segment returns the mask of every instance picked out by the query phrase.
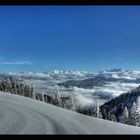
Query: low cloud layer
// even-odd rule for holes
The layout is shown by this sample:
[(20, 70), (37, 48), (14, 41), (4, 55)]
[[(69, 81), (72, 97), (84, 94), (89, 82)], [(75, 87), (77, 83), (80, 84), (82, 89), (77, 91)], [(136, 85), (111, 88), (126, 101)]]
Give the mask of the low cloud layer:
[(1, 62), (0, 64), (5, 65), (32, 65), (32, 63), (28, 61), (18, 61), (16, 62)]
[[(98, 96), (100, 100), (100, 105), (104, 104), (107, 101), (118, 96), (123, 93), (131, 90), (140, 85), (136, 83), (126, 83), (114, 82), (110, 82), (101, 87), (95, 87), (92, 89), (87, 89), (75, 87), (71, 88), (59, 87), (59, 91), (62, 96), (68, 96), (72, 93), (77, 99), (81, 105), (82, 107), (87, 106), (92, 106), (96, 104), (97, 98)], [(50, 81), (47, 83), (47, 81), (39, 80), (29, 80), (29, 84), (30, 83), (40, 89), (43, 89), (48, 94), (52, 92), (53, 94), (54, 86), (55, 82), (53, 81), (52, 80), (52, 85)]]
[(137, 87), (140, 84), (132, 83), (124, 83), (116, 82), (112, 82), (110, 83), (109, 83), (102, 87), (94, 87), (94, 89), (86, 89), (74, 87), (73, 94), (75, 94), (80, 103), (84, 105), (85, 104), (90, 104), (88, 103), (95, 104), (96, 102), (96, 98), (99, 97), (100, 99), (100, 105), (114, 97), (118, 96), (123, 93), (131, 90)]
[[(139, 84), (135, 83), (130, 83), (126, 81), (126, 83), (121, 83), (120, 81), (116, 82), (109, 82), (101, 87), (95, 87), (92, 89), (87, 89), (75, 87), (71, 88), (59, 87), (59, 91), (60, 95), (64, 96), (68, 96), (72, 93), (77, 99), (82, 106), (92, 106), (96, 104), (97, 98), (98, 96), (100, 101), (99, 100), (100, 105), (104, 104), (107, 101), (111, 99), (116, 97), (125, 92), (127, 92), (139, 86)], [(53, 94), (55, 89), (56, 88), (54, 88), (56, 84), (61, 82), (64, 80), (66, 80), (67, 74), (66, 75), (56, 74), (49, 74), (51, 75), (42, 73), (27, 73), (29, 74), (25, 73), (26, 77), (24, 77), (27, 81), (37, 88), (41, 90), (46, 94)], [(127, 77), (126, 79), (134, 78), (136, 78), (140, 77), (140, 72), (134, 71), (132, 72), (134, 73), (128, 72), (124, 74), (123, 75), (123, 76)], [(45, 74), (47, 76), (47, 80), (43, 80), (40, 78), (38, 77), (45, 77)], [(27, 61), (23, 61), (19, 63), (16, 64), (26, 64)], [(108, 76), (107, 72), (106, 74), (105, 72), (105, 76)], [(128, 75), (129, 73), (130, 77), (131, 78), (128, 78)], [(122, 73), (121, 75), (117, 74), (120, 76), (122, 76)], [(29, 78), (29, 76), (31, 77), (33, 78)], [(114, 72), (115, 74), (117, 73), (115, 72)], [(135, 81), (136, 80), (132, 81), (135, 82)], [(65, 77), (60, 77), (63, 76)], [(112, 75), (111, 76), (112, 78)]]

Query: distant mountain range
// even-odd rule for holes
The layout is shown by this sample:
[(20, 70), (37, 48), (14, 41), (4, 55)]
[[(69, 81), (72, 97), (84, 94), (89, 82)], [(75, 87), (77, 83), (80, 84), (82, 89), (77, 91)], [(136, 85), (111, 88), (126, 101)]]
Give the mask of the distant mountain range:
[(53, 70), (49, 72), (23, 72), (15, 73), (11, 72), (7, 73), (0, 73), (3, 75), (7, 75), (18, 76), (24, 78), (32, 78), (48, 80), (71, 80), (75, 79), (75, 80), (79, 79), (83, 79), (83, 80), (88, 78), (92, 78), (96, 76), (105, 77), (118, 78), (131, 79), (135, 79), (140, 78), (140, 71), (132, 71), (114, 68), (115, 69), (111, 69), (98, 72), (79, 71), (72, 71), (68, 70), (64, 71), (60, 70)]
[(11, 73), (13, 72), (5, 73), (1, 73), (0, 75), (11, 76), (15, 76), (27, 79), (46, 80), (64, 80), (64, 81), (72, 79), (85, 79), (90, 77), (90, 78), (95, 76), (95, 73), (83, 71), (64, 71), (58, 70), (54, 70), (50, 72), (27, 72)]
[(38, 80), (51, 81), (55, 82), (56, 80), (59, 86), (63, 86), (67, 88), (70, 87), (75, 87), (91, 89), (95, 86), (102, 86), (108, 83), (108, 82), (112, 82), (131, 83), (140, 83), (140, 71), (132, 71), (114, 68), (115, 69), (111, 69), (98, 72), (99, 73), (84, 71), (71, 71), (69, 70), (65, 71), (59, 70), (55, 70), (48, 72), (27, 72), (11, 73), (13, 72), (5, 73), (0, 73), (0, 76), (12, 76), (26, 80)]

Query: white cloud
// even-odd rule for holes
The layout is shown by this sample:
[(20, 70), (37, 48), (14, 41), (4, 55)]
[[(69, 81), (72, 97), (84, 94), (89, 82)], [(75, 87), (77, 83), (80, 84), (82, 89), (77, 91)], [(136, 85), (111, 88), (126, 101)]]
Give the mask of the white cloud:
[(16, 62), (0, 62), (0, 64), (7, 65), (32, 65), (32, 63), (28, 61), (18, 61)]
[(125, 83), (115, 82), (111, 82), (101, 87), (95, 87), (92, 89), (86, 89), (75, 87), (73, 89), (73, 93), (78, 99), (81, 105), (83, 106), (85, 105), (96, 104), (96, 101), (97, 95), (100, 99), (100, 105), (101, 105), (112, 98), (113, 98), (120, 95), (121, 94), (125, 92), (127, 92), (139, 86), (139, 84), (135, 83)]

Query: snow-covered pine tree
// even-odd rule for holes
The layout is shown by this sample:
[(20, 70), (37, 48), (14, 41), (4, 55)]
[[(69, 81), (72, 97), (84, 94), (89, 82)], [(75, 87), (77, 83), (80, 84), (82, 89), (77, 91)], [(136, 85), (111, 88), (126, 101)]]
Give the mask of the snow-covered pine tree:
[(19, 94), (23, 96), (23, 84), (21, 83), (19, 83)]
[(56, 104), (60, 107), (62, 107), (62, 101), (60, 97), (59, 86), (57, 85), (55, 85), (55, 99), (54, 99)]
[(24, 95), (26, 98), (27, 86), (28, 85), (25, 85), (24, 88)]
[(45, 94), (41, 93), (42, 97), (41, 101), (45, 102), (44, 95)]
[(11, 82), (9, 78), (7, 78), (6, 81), (6, 90), (7, 92), (11, 92)]
[(101, 110), (102, 116), (103, 119), (107, 119), (107, 112), (105, 108), (103, 108), (102, 112)]
[(97, 97), (96, 102), (96, 117), (98, 118), (99, 117), (99, 113), (100, 109), (99, 108), (99, 97)]
[(111, 114), (110, 116), (112, 122), (113, 121), (117, 122), (117, 120), (115, 114)]
[(56, 104), (54, 103), (55, 99), (55, 94), (52, 94), (50, 98), (50, 102), (48, 103), (52, 104)]
[(71, 92), (69, 100), (71, 108), (71, 110), (78, 112), (80, 109), (80, 105), (78, 101), (77, 101), (75, 97), (74, 99), (74, 96)]
[(112, 120), (111, 115), (111, 113), (109, 111), (107, 114), (107, 120)]
[(13, 94), (15, 90), (14, 87), (14, 83), (15, 85), (13, 77), (10, 81), (11, 83), (11, 93)]
[(6, 79), (4, 77), (2, 82), (4, 91), (5, 93), (6, 90)]
[(16, 88), (17, 90), (19, 96), (20, 94), (20, 82), (17, 78), (17, 83)]
[(17, 81), (18, 80), (14, 79), (14, 87), (13, 88), (15, 93), (13, 94), (18, 94), (17, 85)]
[(3, 82), (3, 78), (1, 76), (0, 78), (0, 91), (4, 91)]
[(136, 105), (135, 101), (134, 101), (131, 108), (130, 112), (129, 123), (131, 125), (135, 125), (136, 127), (136, 119), (137, 121), (136, 116)]
[(72, 110), (75, 111), (75, 107), (76, 107), (74, 104), (74, 99), (72, 94), (71, 93), (69, 97), (63, 97), (62, 102), (62, 107), (68, 109), (68, 110)]
[(129, 113), (126, 105), (123, 112), (123, 123), (127, 124), (128, 123)]
[(35, 93), (36, 94), (33, 87), (32, 88), (32, 98), (35, 99), (36, 99)]
[(136, 103), (136, 126), (140, 126), (140, 96), (138, 96)]
[(30, 93), (31, 86), (29, 85), (27, 85), (27, 92), (26, 93), (27, 97), (31, 97), (31, 91)]
[(30, 84), (30, 97), (33, 98), (33, 88)]
[(1, 80), (0, 83), (0, 91), (3, 91), (3, 88)]
[(48, 103), (48, 99), (46, 94), (44, 94), (44, 98), (46, 103)]
[(6, 82), (5, 84), (5, 78), (3, 78), (2, 81), (3, 91), (5, 92), (6, 91), (5, 86)]
[(31, 86), (29, 85), (27, 85), (27, 87), (28, 93), (27, 91), (28, 97), (31, 97), (31, 91), (30, 93)]
[(39, 96), (37, 92), (35, 93), (36, 99), (37, 100), (39, 100)]

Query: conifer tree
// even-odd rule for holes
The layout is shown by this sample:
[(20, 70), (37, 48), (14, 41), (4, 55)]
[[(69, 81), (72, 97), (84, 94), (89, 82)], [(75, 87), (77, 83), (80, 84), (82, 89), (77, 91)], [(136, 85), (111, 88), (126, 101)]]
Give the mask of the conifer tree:
[(135, 101), (134, 101), (131, 108), (130, 112), (129, 123), (132, 125), (136, 125), (136, 105)]
[(126, 105), (123, 112), (123, 123), (127, 124), (128, 123), (129, 113)]

